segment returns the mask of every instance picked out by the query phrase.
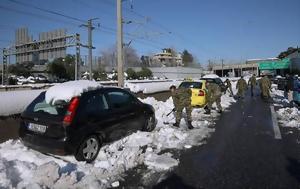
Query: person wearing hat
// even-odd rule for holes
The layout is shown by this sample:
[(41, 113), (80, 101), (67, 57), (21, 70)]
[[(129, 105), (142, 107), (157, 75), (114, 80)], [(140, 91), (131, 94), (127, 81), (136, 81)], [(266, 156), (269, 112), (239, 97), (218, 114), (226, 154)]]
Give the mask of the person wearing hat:
[(261, 79), (260, 83), (261, 81), (261, 90), (262, 98), (266, 99), (270, 98), (270, 95), (271, 83), (268, 77), (266, 75)]
[(251, 88), (251, 95), (253, 98), (254, 94), (254, 90), (256, 85), (257, 85), (256, 76), (254, 73), (249, 80), (248, 82), (248, 86), (249, 84)]
[(172, 85), (170, 88), (173, 101), (174, 105), (174, 109), (172, 109), (176, 111), (176, 122), (172, 126), (179, 127), (182, 116), (182, 112), (184, 108), (185, 109), (187, 117), (187, 124), (189, 129), (193, 129), (192, 123), (191, 112), (192, 114), (191, 98), (192, 92), (190, 88), (183, 88), (183, 87), (176, 89), (176, 86)]
[(247, 84), (242, 75), (241, 77), (238, 81), (236, 87), (238, 91), (237, 93), (237, 97), (240, 98), (244, 98), (245, 94), (245, 92), (247, 89)]
[(204, 107), (205, 111), (204, 115), (205, 114), (210, 114), (211, 112), (212, 107), (213, 103), (216, 103), (218, 109), (218, 113), (222, 113), (221, 99), (222, 95), (221, 89), (219, 85), (215, 83), (206, 82), (206, 87), (207, 91), (206, 98), (207, 104), (205, 108)]
[(232, 84), (231, 83), (229, 79), (226, 79), (225, 82), (226, 86), (226, 90), (225, 93), (225, 95), (227, 91), (229, 88), (230, 95), (233, 96)]

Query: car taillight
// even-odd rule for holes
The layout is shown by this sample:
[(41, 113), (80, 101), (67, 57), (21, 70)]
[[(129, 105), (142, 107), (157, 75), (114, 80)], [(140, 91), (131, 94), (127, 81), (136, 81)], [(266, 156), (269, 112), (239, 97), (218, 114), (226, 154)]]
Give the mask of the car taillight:
[(79, 104), (79, 99), (80, 98), (76, 97), (72, 99), (69, 106), (64, 118), (63, 123), (64, 126), (66, 126), (70, 125), (73, 120), (74, 116), (75, 116), (75, 112)]
[(199, 90), (198, 96), (204, 96), (205, 94), (203, 90)]

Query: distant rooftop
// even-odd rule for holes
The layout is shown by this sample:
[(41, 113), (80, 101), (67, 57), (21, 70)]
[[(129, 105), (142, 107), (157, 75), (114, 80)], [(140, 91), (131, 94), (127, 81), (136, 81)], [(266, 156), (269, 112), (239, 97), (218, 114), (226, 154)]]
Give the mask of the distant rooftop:
[(275, 58), (271, 58), (259, 59), (249, 59), (245, 60), (248, 62), (253, 61), (260, 61), (273, 60), (278, 60), (278, 58), (274, 57)]

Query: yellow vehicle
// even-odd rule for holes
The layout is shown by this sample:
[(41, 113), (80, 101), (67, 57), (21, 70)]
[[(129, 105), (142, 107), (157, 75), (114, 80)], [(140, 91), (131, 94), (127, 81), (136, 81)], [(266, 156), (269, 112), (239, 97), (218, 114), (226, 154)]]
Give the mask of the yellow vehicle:
[(203, 107), (205, 106), (207, 102), (206, 101), (206, 96), (207, 92), (206, 85), (206, 81), (204, 80), (199, 80), (195, 81), (191, 80), (186, 80), (188, 81), (184, 81), (178, 86), (181, 87), (186, 88), (190, 88), (192, 91), (191, 101), (191, 105), (194, 107)]

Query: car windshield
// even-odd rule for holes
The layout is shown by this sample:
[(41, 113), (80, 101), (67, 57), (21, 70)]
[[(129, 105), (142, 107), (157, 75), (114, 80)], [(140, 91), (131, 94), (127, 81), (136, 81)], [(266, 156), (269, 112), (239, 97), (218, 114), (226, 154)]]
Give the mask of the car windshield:
[(45, 96), (45, 92), (43, 92), (27, 107), (26, 112), (31, 113), (35, 113), (48, 114), (56, 116), (61, 116), (65, 115), (65, 114), (67, 107), (68, 102), (67, 104), (65, 101), (60, 101), (55, 103), (57, 104), (53, 105), (46, 103)]
[(181, 83), (179, 87), (182, 88), (192, 88), (201, 89), (202, 87), (202, 83), (200, 82), (184, 82), (182, 83)]

